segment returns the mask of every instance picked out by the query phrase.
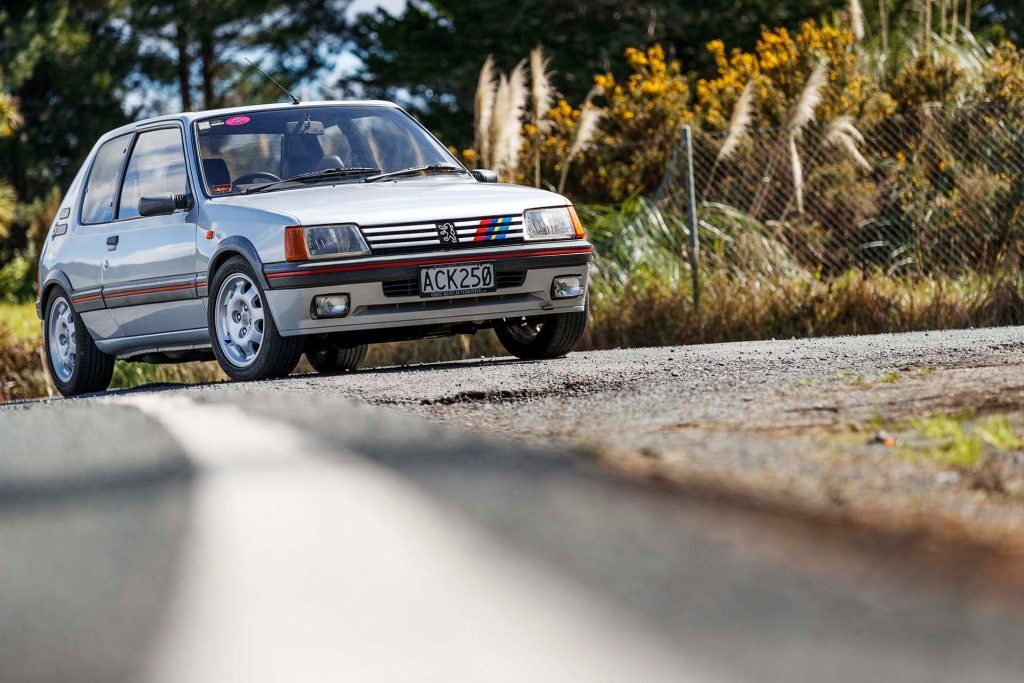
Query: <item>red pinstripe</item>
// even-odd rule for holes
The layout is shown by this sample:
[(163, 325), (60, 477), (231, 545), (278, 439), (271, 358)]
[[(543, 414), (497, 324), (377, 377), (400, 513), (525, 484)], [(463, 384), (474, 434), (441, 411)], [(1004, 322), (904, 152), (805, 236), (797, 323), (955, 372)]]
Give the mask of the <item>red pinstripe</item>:
[(291, 277), (299, 275), (332, 273), (400, 267), (497, 260), (524, 257), (554, 255), (587, 254), (593, 252), (589, 246), (584, 248), (552, 249), (524, 252), (480, 255), (412, 260), (397, 261), (369, 264), (355, 264), (347, 266), (339, 266), (279, 272), (265, 274), (269, 278)]

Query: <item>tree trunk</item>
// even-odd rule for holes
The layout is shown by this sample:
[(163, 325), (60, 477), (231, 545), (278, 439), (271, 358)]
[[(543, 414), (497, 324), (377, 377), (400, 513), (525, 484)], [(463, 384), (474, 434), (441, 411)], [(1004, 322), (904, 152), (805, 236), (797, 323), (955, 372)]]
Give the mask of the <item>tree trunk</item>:
[(191, 111), (192, 105), (190, 86), (190, 62), (188, 52), (189, 43), (187, 34), (182, 26), (178, 25), (177, 29), (175, 41), (178, 53), (176, 66), (181, 96), (181, 104), (183, 112)]
[(205, 109), (213, 109), (219, 106), (215, 90), (216, 59), (212, 35), (204, 31), (200, 39), (200, 57), (204, 103)]
[[(885, 0), (879, 0), (879, 22), (882, 26), (882, 51), (883, 65), (888, 67), (889, 55), (889, 6)], [(883, 72), (883, 78), (885, 78), (885, 72)]]
[(924, 51), (928, 60), (931, 61), (931, 47), (932, 21), (932, 0), (924, 0)]

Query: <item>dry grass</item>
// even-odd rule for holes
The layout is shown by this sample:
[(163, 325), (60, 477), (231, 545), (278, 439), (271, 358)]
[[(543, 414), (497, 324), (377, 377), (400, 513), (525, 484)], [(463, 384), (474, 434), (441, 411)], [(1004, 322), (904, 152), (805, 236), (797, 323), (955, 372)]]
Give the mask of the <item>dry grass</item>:
[[(718, 342), (773, 338), (802, 337), (993, 326), (1024, 323), (1024, 288), (1013, 275), (904, 280), (855, 272), (827, 281), (788, 271), (748, 274), (725, 268), (704, 274), (702, 310), (694, 310), (688, 277), (672, 277), (644, 267), (623, 274), (616, 282), (598, 277), (592, 285), (590, 326), (582, 348), (590, 349)], [(39, 331), (31, 306), (0, 306), (0, 401), (48, 395), (42, 365)], [(367, 367), (401, 365), (506, 355), (492, 332), (488, 331), (473, 336), (373, 345), (367, 360)], [(155, 383), (189, 384), (224, 380), (224, 376), (214, 362), (154, 366), (143, 364), (118, 362), (112, 387), (129, 387)]]
[(1013, 276), (997, 277), (943, 278), (912, 281), (854, 272), (829, 281), (783, 277), (747, 277), (716, 271), (705, 276), (701, 312), (694, 311), (689, 285), (684, 278), (677, 285), (665, 284), (649, 274), (636, 274), (629, 284), (604, 291), (598, 286), (592, 298), (592, 319), (587, 341), (588, 347), (601, 348), (736, 341), (742, 340), (911, 331), (1020, 324), (1024, 307), (1024, 290)]

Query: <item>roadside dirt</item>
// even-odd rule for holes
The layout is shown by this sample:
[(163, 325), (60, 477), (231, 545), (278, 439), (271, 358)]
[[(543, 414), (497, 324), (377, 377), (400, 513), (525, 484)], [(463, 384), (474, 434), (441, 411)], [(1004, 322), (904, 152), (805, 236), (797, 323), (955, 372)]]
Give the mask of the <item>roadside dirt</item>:
[(976, 542), (999, 547), (1024, 561), (1024, 455), (1018, 443), (999, 450), (984, 443), (978, 459), (962, 462), (942, 449), (949, 447), (949, 436), (930, 438), (920, 433), (935, 416), (947, 417), (967, 434), (980, 419), (1004, 419), (1019, 438), (1024, 431), (1024, 365), (964, 365), (941, 367), (903, 367), (877, 378), (843, 375), (823, 385), (805, 383), (753, 408), (742, 420), (680, 422), (637, 435), (635, 448), (621, 442), (614, 448), (594, 446), (596, 454), (606, 464), (632, 476), (661, 481), (686, 490), (746, 499), (751, 503), (842, 522), (860, 524), (899, 534), (927, 533), (941, 539)]
[[(739, 397), (737, 408), (718, 418), (698, 414), (686, 419), (663, 419), (675, 412), (687, 412), (685, 402), (662, 405), (662, 413), (641, 420), (617, 419), (608, 411), (598, 411), (561, 422), (546, 419), (540, 434), (535, 414), (553, 402), (522, 391), (476, 392), (468, 402), (464, 394), (423, 403), (421, 408), (433, 418), (471, 428), (538, 440), (562, 439), (583, 446), (584, 453), (629, 476), (696, 493), (838, 523), (863, 525), (897, 535), (925, 534), (938, 540), (996, 547), (1009, 555), (1002, 570), (1013, 583), (1024, 583), (1024, 449), (992, 449), (985, 444), (978, 460), (961, 463), (941, 452), (948, 439), (922, 437), (919, 423), (932, 416), (949, 416), (969, 434), (975, 421), (992, 415), (1007, 421), (1018, 438), (1024, 436), (1024, 363), (949, 363), (938, 365), (910, 364), (862, 374), (840, 371)], [(572, 381), (566, 394), (578, 398), (585, 394), (589, 406), (602, 401), (602, 390), (572, 391)]]

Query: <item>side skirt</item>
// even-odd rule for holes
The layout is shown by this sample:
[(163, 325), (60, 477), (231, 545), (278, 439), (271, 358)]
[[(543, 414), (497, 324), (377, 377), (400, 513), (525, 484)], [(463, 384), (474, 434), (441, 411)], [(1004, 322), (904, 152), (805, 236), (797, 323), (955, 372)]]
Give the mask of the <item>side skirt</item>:
[(163, 353), (171, 351), (184, 351), (211, 347), (211, 342), (208, 331), (205, 327), (196, 329), (130, 337), (119, 337), (103, 340), (96, 340), (97, 347), (103, 352), (121, 359), (125, 359), (149, 353)]

